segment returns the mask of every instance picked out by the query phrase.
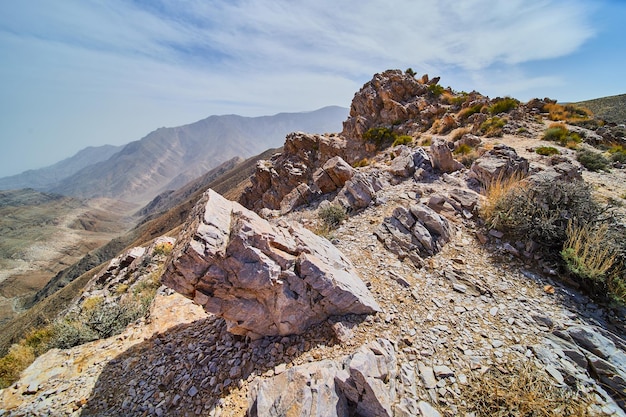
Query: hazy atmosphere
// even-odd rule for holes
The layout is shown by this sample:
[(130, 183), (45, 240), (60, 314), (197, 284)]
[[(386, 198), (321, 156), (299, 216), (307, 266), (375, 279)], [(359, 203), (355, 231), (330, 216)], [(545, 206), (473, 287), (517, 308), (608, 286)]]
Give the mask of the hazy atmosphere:
[(546, 96), (567, 102), (626, 93), (624, 23), (626, 4), (621, 1), (470, 1), (400, 0), (388, 2), (329, 1), (301, 2), (252, 0), (244, 1), (26, 1), (0, 2), (0, 145), (0, 177), (52, 164), (87, 146), (128, 143), (159, 127), (187, 124), (216, 113), (255, 116), (312, 110), (329, 105), (348, 107), (355, 92), (375, 73), (390, 68), (413, 68), (418, 74), (441, 75), (441, 84), (459, 90), (477, 90), (492, 97), (510, 95), (523, 100)]

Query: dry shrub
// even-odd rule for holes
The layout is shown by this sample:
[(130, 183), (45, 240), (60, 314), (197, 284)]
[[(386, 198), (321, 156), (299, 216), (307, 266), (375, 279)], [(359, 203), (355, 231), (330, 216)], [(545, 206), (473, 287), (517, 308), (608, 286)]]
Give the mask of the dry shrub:
[(603, 223), (596, 227), (589, 224), (578, 225), (570, 220), (566, 229), (567, 239), (561, 253), (567, 265), (569, 271), (582, 278), (594, 281), (604, 281), (608, 272), (614, 265), (617, 257), (612, 247), (606, 244), (608, 235), (608, 225)]
[(465, 127), (455, 128), (451, 133), (451, 140), (455, 142), (461, 139), (464, 135), (472, 132), (471, 128)]
[(0, 390), (7, 387), (19, 378), (20, 373), (34, 361), (35, 356), (32, 348), (23, 344), (15, 344), (10, 347), (8, 354), (0, 359)]
[(566, 386), (559, 386), (544, 372), (529, 361), (522, 363), (508, 365), (508, 369), (489, 368), (484, 374), (471, 377), (469, 385), (462, 392), (463, 405), (460, 415), (469, 415), (473, 413), (477, 417), (581, 417), (590, 415), (588, 408), (592, 402), (590, 395)]
[(480, 214), (482, 218), (486, 220), (489, 228), (498, 228), (500, 224), (502, 202), (507, 195), (518, 189), (523, 192), (527, 185), (523, 180), (524, 176), (521, 172), (508, 176), (500, 175), (482, 188), (481, 192), (486, 198), (480, 208)]
[(626, 305), (626, 282), (623, 277), (624, 273), (614, 242), (615, 238), (610, 232), (608, 224), (604, 223), (597, 225), (586, 224), (580, 225), (570, 221), (566, 229), (567, 237), (561, 255), (569, 272), (583, 280), (602, 293), (606, 292), (610, 298)]
[(567, 238), (566, 231), (568, 222), (573, 219), (581, 224), (599, 222), (606, 213), (593, 197), (591, 187), (586, 183), (577, 181), (573, 182), (557, 180), (515, 186), (496, 182), (488, 188), (486, 193), (488, 201), (481, 213), (488, 226), (500, 230), (513, 240), (532, 241), (544, 247), (560, 251)]
[(593, 117), (592, 112), (588, 109), (570, 104), (562, 105), (555, 103), (547, 103), (544, 108), (549, 114), (548, 119), (555, 121), (559, 121), (576, 122), (589, 119)]

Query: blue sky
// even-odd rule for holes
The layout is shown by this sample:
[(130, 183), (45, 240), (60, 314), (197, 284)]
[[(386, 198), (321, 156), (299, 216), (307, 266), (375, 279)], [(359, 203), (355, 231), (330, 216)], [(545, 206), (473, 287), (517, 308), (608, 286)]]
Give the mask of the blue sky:
[(253, 116), (312, 110), (328, 105), (349, 106), (354, 93), (377, 72), (392, 68), (412, 68), (420, 75), (441, 76), (441, 84), (459, 90), (476, 90), (493, 97), (509, 95), (525, 101), (535, 97), (550, 97), (566, 102), (626, 93), (626, 1), (530, 0), (392, 0), (384, 1), (350, 0), (189, 0), (136, 0), (8, 0), (0, 2), (0, 177), (52, 164), (89, 145), (122, 144), (139, 139), (158, 127), (184, 125), (217, 113)]

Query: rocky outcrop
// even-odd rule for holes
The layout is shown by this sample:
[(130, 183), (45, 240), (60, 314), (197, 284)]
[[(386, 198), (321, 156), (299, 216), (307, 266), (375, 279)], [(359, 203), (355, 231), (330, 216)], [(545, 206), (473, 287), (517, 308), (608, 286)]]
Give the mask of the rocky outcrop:
[(342, 135), (349, 139), (361, 139), (366, 131), (372, 127), (397, 125), (410, 120), (412, 130), (424, 130), (430, 127), (437, 116), (441, 116), (446, 111), (439, 104), (438, 100), (429, 90), (429, 85), (438, 82), (439, 78), (429, 81), (428, 77), (418, 80), (413, 76), (398, 70), (389, 70), (382, 73), (377, 74), (356, 93), (353, 99), (350, 110), (350, 116), (344, 123)]
[(398, 177), (407, 178), (411, 176), (419, 169), (431, 169), (431, 164), (429, 156), (423, 148), (412, 149), (402, 145), (398, 151), (398, 155), (391, 161), (391, 164), (388, 170), (391, 174)]
[(327, 161), (326, 163), (313, 174), (313, 183), (319, 188), (322, 193), (328, 193), (342, 187), (349, 180), (353, 177), (355, 170), (340, 157), (336, 156)]
[(355, 353), (334, 361), (326, 360), (293, 367), (270, 379), (257, 380), (250, 392), (248, 415), (275, 417), (288, 415), (299, 416), (339, 417), (349, 415), (357, 415), (365, 417), (384, 417), (417, 415), (419, 409), (429, 407), (436, 413), (433, 407), (421, 400), (419, 405), (415, 399), (416, 380), (415, 371), (407, 364), (398, 365), (395, 346), (388, 339), (378, 339), (358, 349)]
[(375, 172), (369, 173), (357, 172), (352, 179), (346, 182), (343, 188), (339, 191), (335, 201), (340, 204), (349, 211), (365, 208), (376, 201), (376, 195), (378, 191), (382, 190), (385, 186), (389, 184), (385, 176)]
[(298, 225), (292, 225), (282, 222), (274, 226), (253, 212), (209, 190), (196, 206), (174, 249), (172, 260), (162, 278), (163, 283), (200, 304), (209, 312), (225, 318), (230, 332), (255, 338), (267, 335), (283, 335), (299, 333), (333, 315), (374, 313), (380, 309), (349, 261), (329, 242)]
[(328, 136), (295, 132), (287, 135), (282, 152), (276, 154), (269, 160), (258, 161), (255, 173), (251, 179), (251, 184), (242, 195), (239, 202), (247, 208), (258, 212), (265, 208), (272, 210), (280, 210), (285, 213), (300, 205), (308, 203), (314, 198), (321, 193), (341, 187), (352, 174), (352, 167), (344, 161), (348, 154), (346, 150), (346, 140), (335, 135)]
[(481, 185), (486, 186), (499, 179), (505, 179), (514, 175), (518, 175), (525, 178), (529, 171), (529, 162), (524, 158), (519, 156), (514, 149), (506, 145), (498, 144), (491, 150), (487, 152), (473, 163), (468, 174), (469, 178), (476, 179)]
[(433, 168), (445, 173), (450, 173), (464, 168), (463, 164), (454, 159), (452, 152), (446, 141), (438, 138), (434, 138), (429, 150), (430, 150), (431, 160)]
[(423, 258), (437, 253), (445, 243), (449, 241), (451, 236), (451, 227), (446, 219), (424, 204), (414, 204), (408, 209), (404, 207), (397, 207), (393, 212), (392, 216), (385, 218), (383, 222), (374, 233), (387, 249), (397, 255), (401, 259), (408, 258), (418, 267), (423, 266)]

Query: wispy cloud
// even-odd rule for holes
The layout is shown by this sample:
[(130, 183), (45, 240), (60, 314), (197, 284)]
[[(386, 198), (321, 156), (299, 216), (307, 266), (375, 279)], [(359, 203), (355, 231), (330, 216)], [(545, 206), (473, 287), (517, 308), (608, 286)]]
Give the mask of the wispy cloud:
[[(496, 94), (524, 93), (528, 87), (558, 82), (557, 78), (527, 74), (521, 65), (530, 61), (551, 59), (572, 53), (594, 35), (589, 17), (589, 6), (583, 1), (547, 0), (529, 1), (465, 0), (393, 0), (385, 2), (346, 0), (291, 1), (283, 0), (160, 0), (124, 0), (64, 1), (32, 0), (0, 3), (0, 86), (4, 97), (0, 105), (0, 140), (7, 142), (18, 138), (27, 144), (29, 136), (25, 126), (34, 115), (38, 116), (37, 128), (53, 141), (75, 141), (74, 148), (79, 148), (88, 135), (93, 143), (129, 141), (160, 125), (173, 125), (193, 121), (210, 114), (236, 113), (254, 115), (285, 111), (308, 110), (329, 104), (348, 105), (355, 91), (375, 73), (388, 68), (413, 68), (418, 72), (447, 75), (443, 82), (464, 89), (484, 87)], [(492, 78), (498, 82), (485, 81), (474, 87), (468, 83)], [(504, 67), (510, 76), (497, 76)]]

